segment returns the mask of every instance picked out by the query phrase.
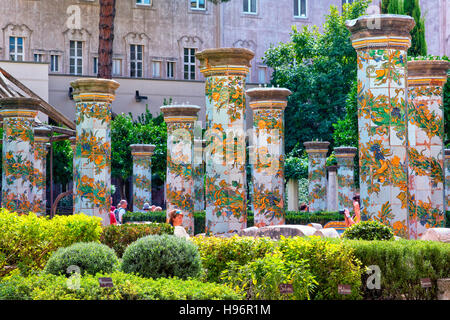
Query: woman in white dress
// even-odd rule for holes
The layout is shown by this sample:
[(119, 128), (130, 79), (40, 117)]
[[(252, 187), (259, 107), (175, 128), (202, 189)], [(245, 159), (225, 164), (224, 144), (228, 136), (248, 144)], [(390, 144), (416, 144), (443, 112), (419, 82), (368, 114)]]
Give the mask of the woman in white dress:
[(185, 229), (182, 225), (183, 219), (183, 214), (181, 210), (178, 210), (174, 209), (169, 212), (169, 217), (168, 221), (174, 228), (174, 234), (175, 236), (187, 239), (191, 238), (190, 237), (188, 233), (187, 233)]

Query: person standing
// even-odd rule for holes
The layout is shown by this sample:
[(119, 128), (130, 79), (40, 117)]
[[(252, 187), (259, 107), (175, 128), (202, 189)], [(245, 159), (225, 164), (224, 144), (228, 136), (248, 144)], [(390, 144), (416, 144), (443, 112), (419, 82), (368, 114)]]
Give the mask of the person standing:
[(359, 195), (355, 195), (353, 198), (354, 215), (353, 219), (355, 223), (359, 223), (361, 221), (360, 208), (360, 199)]
[(126, 212), (127, 206), (128, 204), (126, 200), (123, 199), (119, 202), (117, 211), (118, 221), (116, 221), (120, 224), (123, 224), (123, 216)]

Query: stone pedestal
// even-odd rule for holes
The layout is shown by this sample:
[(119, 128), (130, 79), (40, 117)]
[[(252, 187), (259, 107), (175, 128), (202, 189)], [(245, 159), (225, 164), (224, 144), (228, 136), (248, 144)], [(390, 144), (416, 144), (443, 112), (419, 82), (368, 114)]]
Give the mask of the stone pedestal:
[(328, 150), (329, 142), (313, 141), (303, 143), (309, 158), (308, 176), (309, 184), (309, 212), (327, 211), (327, 186), (326, 163), (326, 159)]
[(443, 101), (443, 88), (447, 80), (447, 73), (450, 63), (446, 61), (408, 61), (408, 140), (409, 144), (408, 155), (408, 171), (409, 187), (408, 208), (409, 214), (408, 219), (410, 238), (419, 238), (429, 228), (445, 226), (444, 199), (444, 126)]
[(151, 160), (155, 147), (154, 145), (144, 144), (134, 144), (130, 146), (133, 159), (133, 212), (143, 212), (144, 203), (152, 204), (152, 197), (151, 193), (152, 189), (152, 179)]
[(167, 215), (172, 209), (177, 209), (183, 211), (183, 226), (190, 235), (194, 236), (194, 176), (193, 172), (194, 154), (194, 124), (197, 119), (197, 115), (200, 109), (200, 106), (182, 105), (161, 106), (161, 111), (164, 115), (164, 119), (167, 124), (167, 169), (166, 186), (167, 208)]
[(353, 201), (352, 199), (355, 193), (354, 178), (354, 158), (358, 150), (354, 147), (339, 147), (334, 149), (336, 160), (338, 165), (337, 172), (338, 205), (339, 209), (348, 208), (351, 212), (353, 209)]
[(298, 193), (299, 191), (299, 187), (298, 180), (294, 179), (289, 179), (287, 183), (287, 191), (288, 211), (299, 211), (299, 197)]
[(74, 214), (83, 213), (87, 215), (101, 217), (104, 225), (109, 225), (111, 177), (111, 138), (110, 134), (111, 104), (115, 97), (115, 90), (120, 86), (117, 82), (112, 80), (92, 78), (83, 78), (72, 82), (74, 100), (76, 104), (76, 148), (74, 158)]
[(0, 99), (0, 115), (3, 119), (3, 147), (2, 164), (3, 168), (2, 175), (2, 196), (1, 207), (20, 214), (25, 214), (31, 211), (36, 213), (41, 212), (41, 205), (34, 193), (37, 190), (36, 177), (34, 170), (34, 145), (35, 141), (33, 127), (33, 121), (37, 114), (39, 106), (39, 100), (31, 98), (20, 98), (15, 97)]
[[(358, 104), (358, 120), (359, 140), (361, 213), (362, 219), (373, 219), (392, 226), (396, 236), (409, 237), (407, 203), (408, 193), (407, 164), (407, 67), (407, 51), (411, 44), (411, 38), (410, 31), (415, 23), (412, 17), (400, 15), (376, 15), (372, 16), (363, 16), (355, 20), (347, 21), (346, 24), (351, 33), (352, 44), (357, 52)], [(379, 22), (379, 26), (374, 26), (373, 21)]]
[(247, 227), (246, 169), (245, 128), (245, 100), (244, 96), (245, 80), (249, 70), (251, 59), (255, 56), (252, 51), (241, 48), (221, 48), (219, 49), (208, 49), (196, 54), (200, 62), (200, 69), (206, 78), (206, 132), (205, 139), (207, 144), (205, 152), (205, 160), (206, 164), (205, 177), (206, 217), (206, 234), (234, 234)]
[(327, 211), (332, 212), (338, 211), (339, 206), (338, 205), (338, 195), (337, 174), (337, 166), (329, 166), (327, 167), (328, 175), (327, 196)]
[(194, 139), (194, 202), (194, 211), (205, 211), (205, 186), (204, 184), (205, 166), (204, 149), (206, 141), (204, 140), (198, 140)]
[(36, 187), (34, 191), (35, 203), (39, 205), (40, 210), (36, 213), (39, 215), (46, 215), (46, 162), (49, 145), (49, 135), (51, 130), (45, 127), (36, 127), (34, 130), (35, 139), (34, 150), (34, 167), (35, 181)]
[(256, 88), (245, 91), (250, 98), (249, 106), (253, 111), (253, 131), (252, 136), (253, 152), (249, 155), (250, 163), (252, 167), (253, 188), (252, 197), (252, 204), (254, 216), (254, 226), (259, 227), (277, 225), (281, 225), (285, 223), (284, 201), (285, 195), (284, 186), (284, 110), (287, 104), (287, 97), (291, 94), (290, 90), (283, 88)]

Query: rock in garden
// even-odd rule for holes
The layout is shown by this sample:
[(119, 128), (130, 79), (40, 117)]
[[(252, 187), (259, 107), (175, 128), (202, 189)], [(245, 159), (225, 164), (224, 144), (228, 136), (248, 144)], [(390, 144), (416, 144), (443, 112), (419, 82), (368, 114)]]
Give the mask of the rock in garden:
[(421, 238), (421, 240), (426, 240), (437, 241), (441, 242), (450, 243), (450, 228), (429, 228)]

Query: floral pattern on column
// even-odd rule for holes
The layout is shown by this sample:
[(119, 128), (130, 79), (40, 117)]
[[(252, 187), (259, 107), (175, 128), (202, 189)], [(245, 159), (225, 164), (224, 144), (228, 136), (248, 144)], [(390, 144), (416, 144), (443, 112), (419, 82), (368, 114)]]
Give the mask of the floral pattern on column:
[[(408, 187), (407, 170), (407, 87), (406, 76), (407, 50), (411, 44), (410, 31), (415, 23), (412, 17), (398, 15), (378, 15), (374, 16), (364, 16), (352, 21), (347, 21), (347, 26), (352, 34), (352, 44), (357, 52), (358, 96), (358, 119), (359, 141), (361, 214), (363, 219), (370, 219), (377, 220), (394, 228), (394, 233), (398, 236), (409, 238), (407, 204)], [(373, 21), (380, 22), (379, 28), (373, 28)]]
[(352, 212), (353, 204), (353, 197), (355, 192), (354, 179), (354, 158), (358, 150), (354, 147), (339, 147), (334, 149), (336, 159), (338, 167), (337, 170), (337, 178), (338, 200), (338, 207), (341, 211), (341, 209), (347, 208)]
[(253, 111), (253, 122), (252, 145), (253, 149), (250, 155), (250, 162), (252, 166), (252, 177), (253, 181), (252, 204), (254, 215), (254, 226), (260, 227), (285, 224), (284, 200), (285, 196), (284, 183), (284, 110), (287, 104), (287, 96), (292, 93), (287, 89), (279, 88), (255, 88), (246, 91), (251, 100), (249, 105)]
[(40, 208), (39, 212), (35, 212), (39, 215), (46, 215), (46, 160), (48, 151), (49, 143), (48, 145), (50, 129), (43, 127), (38, 127), (34, 129), (35, 140), (34, 149), (34, 165), (35, 181), (36, 189), (34, 190), (35, 202)]
[(161, 111), (164, 115), (164, 119), (167, 124), (167, 172), (166, 183), (167, 215), (172, 209), (177, 209), (183, 211), (183, 226), (190, 235), (194, 236), (194, 174), (193, 170), (194, 156), (194, 124), (197, 119), (197, 114), (201, 107), (195, 106), (181, 105), (161, 106)]
[(152, 180), (151, 159), (155, 146), (146, 144), (135, 144), (130, 146), (133, 159), (133, 211), (138, 212), (142, 211), (145, 203), (152, 204)]
[(444, 126), (443, 103), (443, 88), (447, 80), (447, 71), (450, 64), (446, 61), (432, 60), (434, 61), (408, 61), (408, 139), (409, 143), (408, 154), (409, 164), (408, 168), (409, 188), (408, 206), (410, 238), (420, 238), (428, 228), (437, 227), (444, 227), (445, 223), (444, 204)]
[(327, 186), (326, 163), (328, 149), (330, 142), (313, 141), (304, 143), (309, 160), (308, 172), (309, 188), (309, 212), (327, 211)]
[(445, 200), (446, 211), (450, 211), (450, 149), (445, 149), (445, 161), (444, 165), (445, 175)]
[(206, 78), (205, 90), (206, 100), (206, 133), (205, 166), (206, 230), (206, 234), (219, 235), (232, 235), (247, 227), (246, 167), (245, 124), (245, 79), (250, 66), (250, 60), (255, 56), (252, 51), (240, 48), (221, 48), (219, 49), (208, 49), (196, 54), (201, 64), (200, 69)]
[(4, 98), (0, 99), (0, 114), (3, 119), (3, 153), (2, 164), (3, 168), (2, 179), (2, 198), (1, 207), (20, 214), (26, 214), (31, 211), (36, 213), (41, 211), (40, 201), (36, 202), (36, 197), (34, 193), (41, 183), (35, 173), (34, 162), (34, 141), (33, 122), (39, 106), (39, 100), (30, 98), (12, 98)]
[(205, 140), (194, 140), (194, 163), (193, 167), (194, 181), (194, 211), (205, 211), (205, 188), (204, 181), (205, 169), (204, 148)]
[(73, 97), (76, 102), (76, 146), (74, 158), (74, 214), (83, 213), (87, 215), (102, 217), (103, 225), (109, 225), (109, 221), (111, 178), (111, 138), (110, 133), (111, 111), (111, 104), (115, 97), (115, 91), (120, 85), (114, 80), (86, 78), (88, 79), (78, 79), (70, 84), (74, 89)]

